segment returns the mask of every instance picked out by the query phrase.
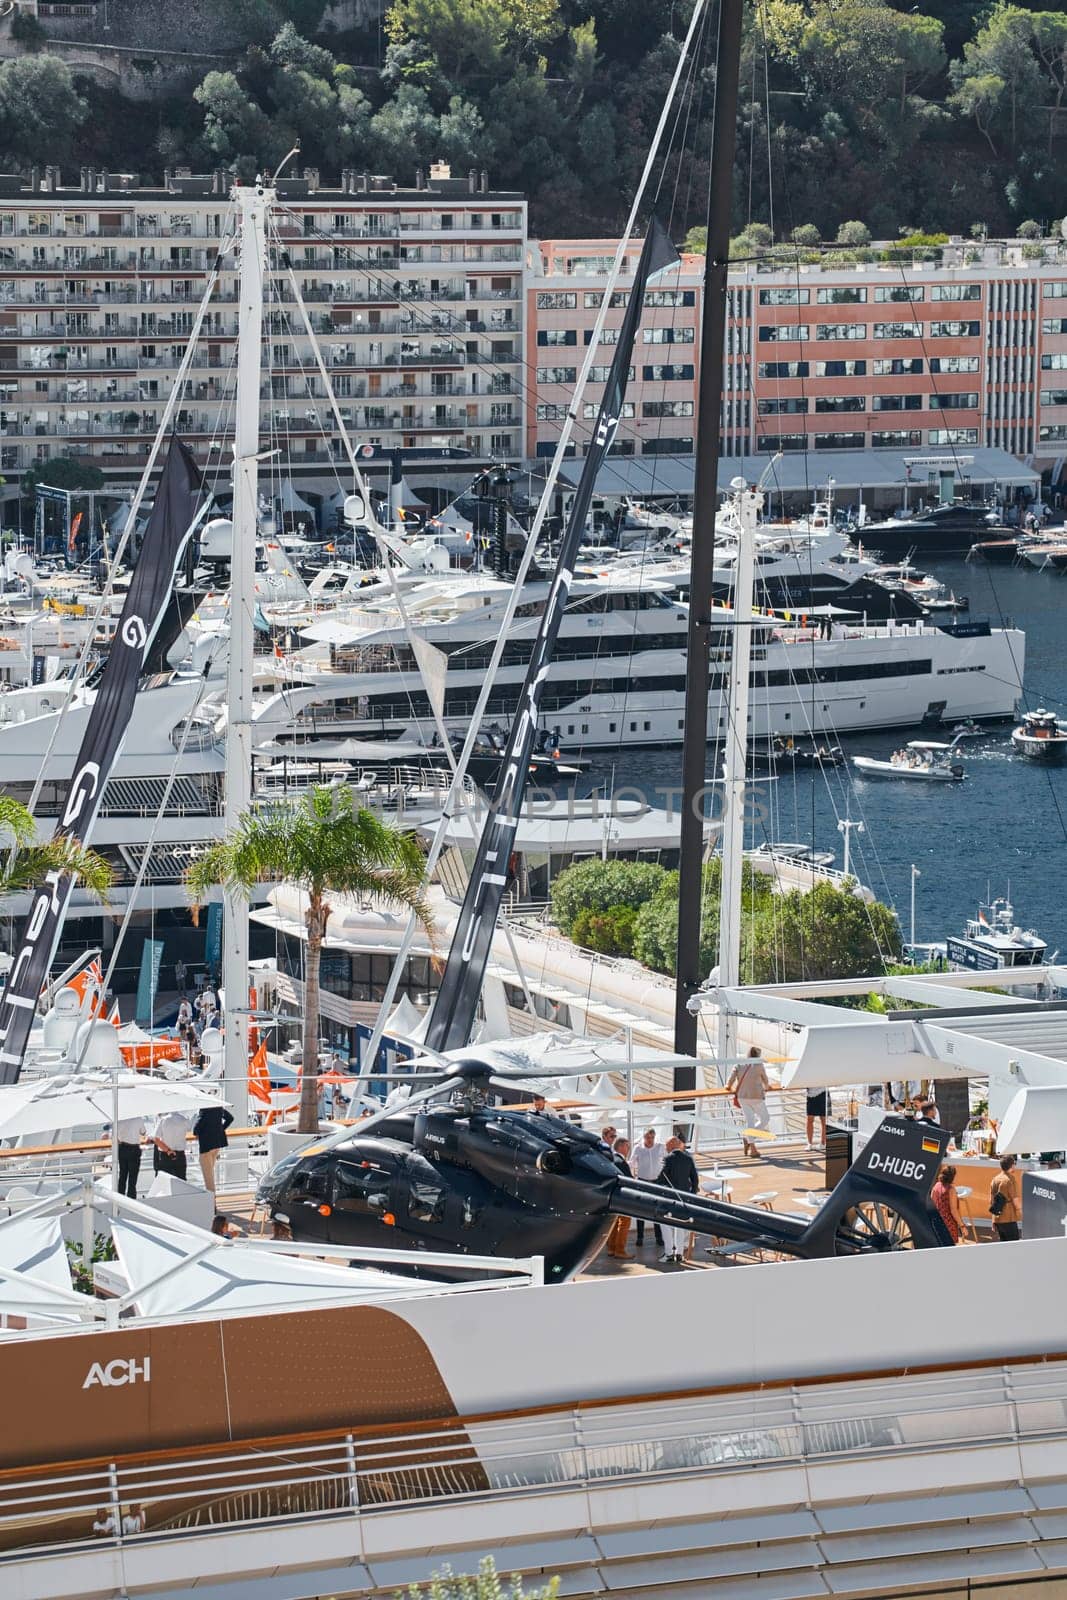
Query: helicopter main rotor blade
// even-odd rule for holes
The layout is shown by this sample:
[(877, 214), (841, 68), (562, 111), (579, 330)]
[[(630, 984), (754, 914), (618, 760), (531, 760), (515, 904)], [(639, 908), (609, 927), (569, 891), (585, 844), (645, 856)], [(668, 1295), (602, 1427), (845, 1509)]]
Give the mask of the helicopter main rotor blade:
[(429, 1087), (412, 1095), (396, 1105), (383, 1106), (381, 1110), (369, 1117), (317, 1140), (300, 1154), (320, 1154), (339, 1145), (349, 1142), (354, 1138), (364, 1136), (379, 1124), (400, 1112), (433, 1098), (440, 1093), (447, 1080), (442, 1077)]

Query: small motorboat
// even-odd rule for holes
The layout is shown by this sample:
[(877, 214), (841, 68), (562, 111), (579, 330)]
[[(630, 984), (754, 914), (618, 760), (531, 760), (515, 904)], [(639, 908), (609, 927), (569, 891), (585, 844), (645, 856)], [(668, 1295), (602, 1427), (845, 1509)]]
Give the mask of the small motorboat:
[(780, 768), (816, 768), (842, 765), (844, 756), (840, 746), (775, 733), (768, 742), (755, 744), (750, 748), (749, 761), (753, 769), (774, 771)]
[(983, 737), (989, 731), (973, 719), (967, 719), (952, 726), (953, 741)]
[(962, 763), (953, 759), (957, 740), (948, 743), (918, 740), (909, 742), (905, 748), (896, 751), (887, 759), (860, 756), (853, 758), (853, 764), (862, 775), (918, 782), (958, 782), (964, 779), (965, 773)]
[(1057, 720), (1056, 713), (1040, 708), (1032, 712), (1025, 713), (1020, 724), (1013, 729), (1011, 736), (1012, 745), (1017, 753), (1027, 759), (1046, 762), (1062, 762), (1067, 756), (1067, 726)]

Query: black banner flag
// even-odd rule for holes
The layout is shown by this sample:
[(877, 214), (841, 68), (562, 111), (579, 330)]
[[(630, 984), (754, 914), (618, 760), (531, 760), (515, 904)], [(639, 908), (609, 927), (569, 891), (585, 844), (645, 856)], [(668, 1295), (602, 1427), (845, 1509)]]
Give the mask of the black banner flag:
[[(175, 437), (171, 442), (139, 556), (82, 741), (55, 835), (87, 842), (112, 767), (124, 739), (145, 658), (167, 604), (183, 549), (194, 527), (201, 494), (201, 474), (189, 450)], [(0, 1084), (17, 1082), (41, 991), (47, 979), (75, 879), (71, 873), (52, 872), (38, 888), (14, 952), (14, 959), (0, 1003)]]
[(584, 530), (597, 476), (610, 450), (622, 412), (634, 342), (643, 311), (646, 284), (655, 275), (677, 264), (679, 257), (663, 227), (652, 218), (630, 291), (594, 433), (569, 513), (549, 594), (545, 605), (489, 817), (482, 834), (425, 1040), (428, 1048), (439, 1051), (462, 1047), (468, 1041), (507, 878), (539, 717), (541, 701), (573, 577), (573, 565)]

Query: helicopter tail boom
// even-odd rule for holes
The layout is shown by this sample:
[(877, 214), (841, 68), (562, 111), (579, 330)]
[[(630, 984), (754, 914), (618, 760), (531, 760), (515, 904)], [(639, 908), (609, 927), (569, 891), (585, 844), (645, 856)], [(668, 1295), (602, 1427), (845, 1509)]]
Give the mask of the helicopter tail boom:
[(614, 1190), (609, 1205), (609, 1211), (647, 1222), (688, 1229), (693, 1232), (740, 1242), (766, 1241), (767, 1245), (790, 1254), (790, 1245), (803, 1237), (808, 1228), (808, 1220), (777, 1214), (771, 1217), (766, 1210), (718, 1201), (704, 1195), (681, 1192), (653, 1182), (622, 1178)]

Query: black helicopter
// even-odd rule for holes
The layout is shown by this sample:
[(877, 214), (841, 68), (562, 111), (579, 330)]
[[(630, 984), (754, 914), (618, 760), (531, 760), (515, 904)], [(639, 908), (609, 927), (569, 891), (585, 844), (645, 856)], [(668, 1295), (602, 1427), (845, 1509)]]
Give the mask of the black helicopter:
[[(618, 1214), (805, 1259), (951, 1244), (951, 1239), (928, 1199), (949, 1138), (941, 1128), (891, 1115), (886, 1118), (817, 1214), (807, 1219), (688, 1194), (628, 1177), (598, 1136), (556, 1115), (498, 1103), (498, 1091), (515, 1092), (514, 1078), (496, 1078), (491, 1067), (470, 1057), (456, 1061), (425, 1090), (312, 1148), (283, 1159), (262, 1181), (256, 1200), (299, 1241), (487, 1256), (544, 1257), (546, 1282), (565, 1282), (596, 1256)], [(467, 1277), (469, 1272), (419, 1268), (414, 1260), (409, 1269), (422, 1278)]]

